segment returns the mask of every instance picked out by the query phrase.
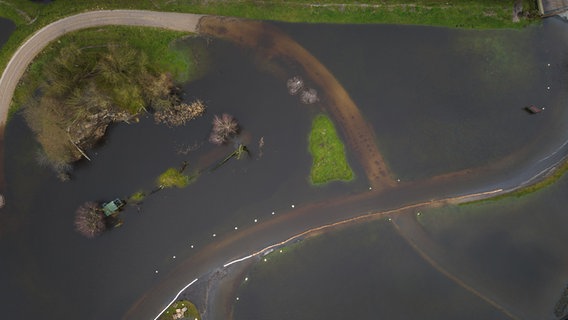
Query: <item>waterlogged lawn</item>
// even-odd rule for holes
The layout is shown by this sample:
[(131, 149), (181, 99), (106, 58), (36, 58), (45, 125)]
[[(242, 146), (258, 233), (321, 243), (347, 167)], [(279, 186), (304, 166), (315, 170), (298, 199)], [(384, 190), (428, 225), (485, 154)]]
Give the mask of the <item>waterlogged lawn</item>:
[(332, 122), (327, 116), (320, 114), (314, 119), (309, 139), (309, 151), (313, 158), (313, 162), (310, 174), (310, 179), (313, 184), (322, 184), (337, 180), (348, 181), (353, 178), (353, 172), (347, 161), (344, 146), (338, 135)]

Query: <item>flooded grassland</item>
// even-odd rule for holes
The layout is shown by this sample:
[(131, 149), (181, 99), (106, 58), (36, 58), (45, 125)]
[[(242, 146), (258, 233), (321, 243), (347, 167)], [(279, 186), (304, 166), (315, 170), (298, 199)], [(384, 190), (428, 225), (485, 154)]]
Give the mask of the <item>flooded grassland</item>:
[[(143, 118), (137, 125), (112, 125), (104, 143), (92, 154), (93, 161), (78, 163), (71, 182), (61, 183), (46, 168), (39, 167), (34, 159), (38, 147), (20, 115), (16, 115), (6, 129), (6, 176), (10, 201), (5, 211), (12, 223), (1, 230), (0, 254), (7, 259), (0, 265), (1, 297), (6, 303), (5, 314), (25, 318), (44, 316), (66, 318), (91, 310), (86, 319), (146, 316), (156, 313), (186, 284), (224, 264), (313, 227), (376, 210), (499, 187), (514, 186), (540, 171), (534, 160), (547, 158), (538, 165), (546, 167), (565, 152), (560, 146), (567, 137), (564, 81), (566, 56), (562, 53), (568, 41), (547, 49), (527, 44), (545, 42), (550, 35), (561, 37), (562, 26), (554, 23), (520, 31), (481, 32), (435, 28), (387, 26), (279, 25), (269, 27), (285, 42), (267, 43), (261, 49), (229, 39), (205, 38), (213, 69), (198, 80), (184, 86), (187, 100), (202, 99), (208, 107), (207, 114), (184, 127), (168, 128)], [(503, 313), (447, 277), (432, 269), (388, 222), (380, 221), (354, 229), (348, 229), (300, 245), (312, 250), (309, 254), (293, 253), (304, 265), (287, 279), (278, 267), (295, 265), (284, 260), (262, 276), (250, 276), (255, 281), (240, 294), (243, 304), (236, 304), (236, 318), (267, 315), (271, 320), (285, 314), (278, 302), (267, 301), (264, 284), (285, 279), (281, 293), (284, 301), (295, 303), (298, 318), (341, 315), (350, 303), (363, 303), (349, 312), (361, 316), (378, 313), (394, 318), (408, 318), (413, 307), (435, 318), (454, 318), (460, 311), (495, 320)], [(141, 207), (128, 207), (123, 214), (125, 225), (94, 240), (86, 240), (73, 230), (73, 214), (78, 205), (87, 200), (105, 200), (128, 196), (140, 188), (152, 189), (155, 178), (167, 168), (177, 166), (188, 160), (190, 171), (205, 170), (188, 188), (161, 191), (146, 199)], [(306, 146), (312, 118), (322, 111), (330, 114), (345, 142), (356, 180), (314, 188), (308, 181), (311, 160)], [(229, 162), (213, 172), (206, 170), (233, 151), (234, 144), (216, 148), (207, 141), (213, 115), (225, 112), (235, 116), (243, 128), (239, 139), (251, 148), (251, 157)], [(298, 74), (310, 79), (325, 99), (308, 107), (286, 91), (286, 78)], [(546, 106), (547, 111), (533, 118), (522, 110), (528, 102)], [(421, 180), (453, 172), (466, 172), (459, 180)], [(252, 23), (252, 39), (258, 41), (262, 24)], [(314, 284), (302, 295), (293, 296), (312, 278)], [(353, 119), (366, 125), (351, 131), (346, 129)], [(368, 188), (375, 185), (385, 193), (371, 193)], [(432, 236), (434, 244), (445, 247), (446, 243)], [(356, 277), (344, 282), (339, 275)], [(460, 272), (463, 264), (450, 264)], [(295, 61), (299, 53), (308, 60)], [(381, 311), (371, 307), (380, 301)], [(503, 55), (502, 50), (521, 54)], [(395, 172), (392, 179), (385, 167)], [(281, 50), (272, 56), (270, 48)], [(516, 61), (503, 61), (505, 55)], [(332, 287), (338, 283), (350, 287)], [(326, 92), (339, 86), (340, 91)], [(382, 155), (379, 160), (368, 155)]]

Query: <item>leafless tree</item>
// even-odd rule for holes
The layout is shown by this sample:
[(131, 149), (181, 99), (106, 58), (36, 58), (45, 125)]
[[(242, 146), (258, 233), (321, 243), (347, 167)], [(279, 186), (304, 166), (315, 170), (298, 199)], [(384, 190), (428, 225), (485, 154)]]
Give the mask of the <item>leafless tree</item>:
[(76, 212), (75, 223), (75, 227), (77, 231), (83, 235), (88, 238), (93, 238), (106, 230), (106, 226), (105, 222), (104, 215), (96, 202), (86, 202), (78, 208)]
[(220, 145), (224, 143), (232, 136), (238, 133), (239, 129), (238, 122), (230, 115), (225, 113), (220, 117), (215, 114), (213, 121), (213, 128), (209, 140), (212, 143)]
[(304, 83), (303, 79), (299, 76), (295, 76), (287, 80), (287, 85), (290, 95), (294, 95), (300, 92), (300, 90), (304, 88)]

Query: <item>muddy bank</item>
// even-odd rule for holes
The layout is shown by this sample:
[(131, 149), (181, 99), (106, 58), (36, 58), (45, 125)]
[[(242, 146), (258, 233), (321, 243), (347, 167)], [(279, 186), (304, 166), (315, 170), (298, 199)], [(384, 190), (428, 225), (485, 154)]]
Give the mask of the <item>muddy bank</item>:
[[(291, 70), (298, 69), (322, 92), (319, 105), (329, 111), (335, 122), (339, 125), (346, 140), (346, 145), (352, 148), (365, 170), (369, 182), (373, 188), (381, 190), (392, 187), (396, 184), (376, 144), (376, 138), (372, 128), (367, 122), (347, 92), (328, 69), (306, 50), (295, 41), (275, 27), (261, 22), (219, 17), (204, 17), (199, 21), (198, 30), (199, 34), (232, 41), (245, 48), (254, 49), (256, 53), (269, 62), (276, 59), (280, 59), (291, 65)], [(295, 76), (291, 73), (288, 77)]]

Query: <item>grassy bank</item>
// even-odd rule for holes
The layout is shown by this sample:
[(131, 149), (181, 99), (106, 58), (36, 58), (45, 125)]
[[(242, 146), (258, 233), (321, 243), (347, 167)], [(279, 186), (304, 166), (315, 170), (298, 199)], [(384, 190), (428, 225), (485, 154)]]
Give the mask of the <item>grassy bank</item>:
[[(3, 70), (5, 65), (18, 46), (31, 34), (42, 27), (66, 16), (92, 10), (115, 9), (134, 9), (211, 14), (258, 19), (298, 22), (355, 23), (388, 23), (442, 26), (472, 28), (519, 28), (530, 24), (530, 20), (524, 19), (517, 23), (512, 23), (512, 1), (478, 0), (391, 0), (387, 3), (367, 0), (357, 1), (352, 0), (342, 1), (325, 0), (314, 2), (300, 0), (274, 1), (198, 1), (192, 2), (165, 0), (97, 0), (54, 1), (48, 4), (39, 4), (31, 1), (19, 0), (3, 0), (0, 4), (0, 16), (13, 20), (18, 27), (0, 52), (0, 69)], [(531, 0), (522, 0), (525, 10), (536, 11), (536, 2)]]
[(338, 180), (347, 181), (353, 179), (353, 173), (346, 159), (345, 148), (336, 131), (332, 122), (327, 116), (320, 114), (314, 119), (309, 139), (309, 150), (313, 160), (310, 175), (310, 179), (313, 184), (322, 184)]
[(564, 161), (553, 173), (538, 182), (521, 188), (509, 193), (499, 195), (495, 197), (464, 203), (460, 205), (476, 204), (483, 202), (496, 201), (507, 198), (515, 197), (517, 198), (536, 192), (549, 186), (553, 184), (563, 177), (566, 172), (568, 172), (568, 162)]

